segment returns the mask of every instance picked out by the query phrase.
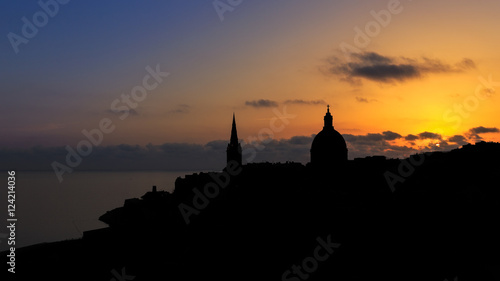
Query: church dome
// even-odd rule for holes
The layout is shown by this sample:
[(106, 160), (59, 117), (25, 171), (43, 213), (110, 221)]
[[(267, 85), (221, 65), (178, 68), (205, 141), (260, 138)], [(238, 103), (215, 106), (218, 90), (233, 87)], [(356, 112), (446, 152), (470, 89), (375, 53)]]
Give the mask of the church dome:
[(347, 150), (347, 146), (345, 140), (341, 134), (332, 127), (331, 129), (324, 129), (316, 135), (312, 143), (311, 150), (319, 150), (326, 151), (326, 150), (339, 148), (343, 150)]
[(324, 168), (332, 167), (345, 166), (347, 159), (347, 146), (345, 140), (341, 134), (333, 128), (333, 118), (329, 111), (329, 106), (327, 112), (324, 118), (324, 125), (323, 130), (316, 135), (311, 146), (311, 165), (318, 167), (326, 167)]

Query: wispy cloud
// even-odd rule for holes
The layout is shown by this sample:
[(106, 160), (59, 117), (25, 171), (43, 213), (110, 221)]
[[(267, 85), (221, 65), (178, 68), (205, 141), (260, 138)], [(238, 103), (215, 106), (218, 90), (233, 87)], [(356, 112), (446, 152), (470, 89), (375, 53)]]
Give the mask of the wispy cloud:
[(168, 113), (175, 114), (185, 114), (190, 112), (190, 108), (192, 107), (186, 104), (179, 104), (176, 108), (169, 111), (168, 112)]
[(109, 109), (105, 112), (107, 113), (115, 115), (119, 115), (120, 116), (127, 113), (131, 115), (132, 116), (136, 116), (140, 114), (134, 109), (130, 108), (126, 110), (113, 110)]
[(324, 105), (327, 103), (323, 100), (309, 100), (296, 99), (292, 100), (288, 100), (284, 101), (284, 104), (288, 104), (305, 105)]
[(258, 99), (260, 100), (246, 101), (244, 105), (249, 106), (257, 108), (266, 107), (276, 107), (278, 106), (278, 102), (272, 100), (262, 99)]
[(368, 100), (367, 98), (359, 97), (355, 97), (356, 101), (360, 103), (369, 103), (376, 102), (379, 100), (373, 99)]

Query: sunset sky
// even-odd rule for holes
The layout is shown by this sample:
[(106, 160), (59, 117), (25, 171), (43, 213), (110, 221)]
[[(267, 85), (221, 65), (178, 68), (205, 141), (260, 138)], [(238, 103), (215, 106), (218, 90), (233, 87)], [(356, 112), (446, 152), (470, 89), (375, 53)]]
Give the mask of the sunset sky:
[[(111, 120), (114, 131), (103, 135), (103, 140), (93, 152), (103, 157), (136, 150), (135, 158), (158, 150), (165, 154), (170, 168), (183, 161), (208, 161), (206, 166), (185, 164), (185, 168), (204, 168), (224, 162), (225, 145), (229, 139), (232, 114), (236, 114), (239, 139), (245, 143), (264, 140), (250, 161), (307, 161), (312, 136), (322, 129), (326, 105), (330, 105), (335, 127), (347, 140), (350, 159), (370, 155), (401, 157), (420, 151), (452, 149), (468, 142), (485, 141), (500, 141), (500, 68), (500, 16), (500, 2), (496, 0), (472, 1), (389, 0), (337, 1), (327, 0), (165, 1), (70, 1), (65, 4), (48, 0), (42, 0), (47, 11), (35, 1), (3, 1), (0, 5), (2, 39), (0, 44), (2, 72), (0, 77), (2, 86), (0, 154), (6, 159), (17, 153), (39, 159), (49, 170), (51, 161), (64, 161), (64, 146), (74, 147), (85, 138), (81, 131), (99, 129), (101, 119)], [(133, 108), (123, 103), (123, 96), (142, 86), (145, 76), (157, 69), (170, 75), (148, 80), (151, 88)], [(278, 112), (295, 117), (272, 123)], [(213, 163), (205, 158), (220, 156)], [(271, 131), (273, 140), (264, 139)]]

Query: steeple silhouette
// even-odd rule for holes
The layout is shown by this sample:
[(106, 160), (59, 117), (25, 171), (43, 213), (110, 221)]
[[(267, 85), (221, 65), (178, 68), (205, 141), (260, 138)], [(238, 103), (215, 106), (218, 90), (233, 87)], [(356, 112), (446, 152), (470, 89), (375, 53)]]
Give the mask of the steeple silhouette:
[(235, 161), (240, 165), (242, 165), (242, 149), (240, 144), (238, 141), (237, 131), (235, 118), (235, 114), (233, 112), (233, 117), (231, 133), (230, 141), (227, 147), (226, 154), (227, 152), (227, 164), (231, 161)]
[(327, 112), (325, 116), (324, 117), (324, 129), (329, 129), (329, 128), (333, 129), (333, 118), (329, 110), (330, 105), (327, 105)]
[(235, 118), (235, 114), (233, 113), (232, 127), (231, 132), (230, 143), (234, 145), (234, 144), (238, 144), (237, 130), (236, 125)]

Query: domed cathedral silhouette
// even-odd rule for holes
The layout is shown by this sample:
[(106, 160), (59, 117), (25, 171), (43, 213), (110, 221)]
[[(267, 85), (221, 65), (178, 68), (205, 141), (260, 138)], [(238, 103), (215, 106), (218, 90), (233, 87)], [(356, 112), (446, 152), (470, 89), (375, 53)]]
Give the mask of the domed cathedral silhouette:
[[(342, 135), (338, 131), (334, 129), (333, 122), (333, 117), (330, 112), (330, 105), (327, 106), (327, 111), (324, 117), (324, 128), (317, 134), (313, 140), (310, 151), (311, 159), (310, 163), (312, 168), (316, 170), (334, 172), (342, 171), (347, 166), (348, 158), (348, 151), (346, 143)], [(231, 162), (236, 162), (240, 166), (242, 166), (242, 149), (238, 139), (234, 112), (233, 114), (231, 133), (230, 140), (227, 146), (226, 153), (226, 157), (227, 163)]]
[(323, 130), (316, 135), (312, 143), (310, 151), (311, 157), (311, 165), (314, 169), (335, 171), (331, 169), (340, 169), (342, 170), (346, 167), (348, 158), (348, 151), (346, 143), (342, 135), (338, 131), (334, 129), (333, 122), (333, 117), (329, 111), (330, 106), (328, 104), (326, 114), (324, 117), (324, 125)]
[(233, 112), (233, 116), (231, 134), (230, 141), (228, 145), (226, 150), (227, 162), (228, 163), (232, 161), (236, 161), (240, 167), (242, 164), (242, 149), (240, 144), (238, 140), (236, 124), (235, 119), (235, 115)]

